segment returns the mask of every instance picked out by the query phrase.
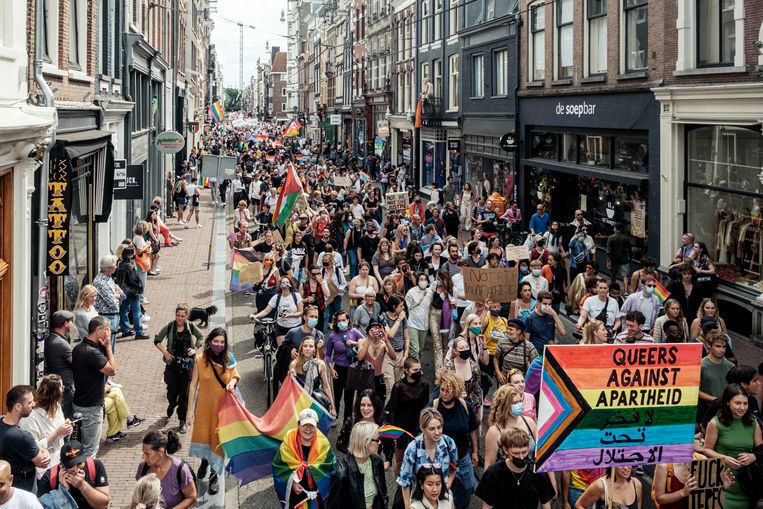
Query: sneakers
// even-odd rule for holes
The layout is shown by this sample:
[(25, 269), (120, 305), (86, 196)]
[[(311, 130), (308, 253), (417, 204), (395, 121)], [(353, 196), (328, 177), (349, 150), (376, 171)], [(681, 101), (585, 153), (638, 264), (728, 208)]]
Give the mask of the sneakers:
[(216, 495), (219, 491), (219, 484), (218, 477), (217, 473), (213, 471), (210, 476), (208, 492), (211, 495)]
[(151, 338), (148, 335), (144, 334), (137, 334), (135, 337), (136, 340), (147, 340)]
[(108, 443), (112, 443), (117, 442), (125, 438), (128, 435), (125, 433), (120, 431), (114, 435), (106, 437), (106, 442)]
[(203, 228), (203, 225), (202, 225), (198, 223), (197, 223), (196, 227), (200, 229), (201, 228)]
[(121, 332), (119, 337), (122, 338), (128, 337), (134, 335), (134, 331), (133, 330), (129, 330), (125, 332)]
[(183, 222), (183, 226), (184, 224), (185, 229), (189, 229), (189, 225), (187, 223)]
[(110, 378), (107, 379), (107, 384), (111, 386), (112, 388), (121, 389), (124, 387), (120, 384), (115, 382)]
[(202, 479), (206, 477), (208, 468), (208, 461), (204, 460), (202, 460), (200, 465), (197, 471), (197, 479)]
[(127, 423), (127, 427), (130, 428), (136, 427), (142, 424), (142, 423), (146, 420), (135, 415), (133, 415), (132, 419), (128, 420)]
[(179, 429), (179, 433), (181, 434), (185, 434), (187, 432), (188, 428), (185, 422), (183, 421), (181, 421)]
[(492, 403), (492, 400), (487, 396), (486, 395), (483, 399), (483, 406), (488, 407), (490, 407)]
[(141, 321), (144, 322), (148, 322), (152, 319), (151, 318), (149, 315), (145, 314), (143, 314), (141, 318)]

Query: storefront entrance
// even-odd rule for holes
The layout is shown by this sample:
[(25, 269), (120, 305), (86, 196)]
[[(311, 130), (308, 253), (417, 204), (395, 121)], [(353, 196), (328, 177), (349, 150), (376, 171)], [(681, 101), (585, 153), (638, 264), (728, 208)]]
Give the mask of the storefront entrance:
[(13, 367), (13, 359), (12, 308), (12, 258), (13, 216), (14, 209), (12, 197), (13, 183), (12, 173), (9, 173), (0, 177), (0, 393), (5, 395), (12, 385)]

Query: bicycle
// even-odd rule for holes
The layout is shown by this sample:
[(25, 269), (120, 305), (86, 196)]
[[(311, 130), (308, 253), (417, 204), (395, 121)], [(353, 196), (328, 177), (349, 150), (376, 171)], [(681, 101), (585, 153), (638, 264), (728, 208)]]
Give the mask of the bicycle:
[(271, 318), (253, 318), (252, 321), (254, 322), (253, 331), (254, 347), (260, 352), (263, 362), (264, 381), (267, 388), (267, 406), (269, 407), (272, 402), (273, 396), (273, 368), (274, 358), (277, 348), (275, 337), (275, 320)]

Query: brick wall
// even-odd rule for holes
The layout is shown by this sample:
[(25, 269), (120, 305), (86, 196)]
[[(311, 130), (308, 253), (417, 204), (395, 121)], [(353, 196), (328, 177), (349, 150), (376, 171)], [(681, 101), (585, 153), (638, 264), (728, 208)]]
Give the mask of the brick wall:
[[(57, 103), (61, 101), (80, 103), (93, 101), (95, 89), (92, 80), (84, 80), (73, 77), (69, 70), (69, 3), (77, 0), (60, 0), (58, 22), (58, 52), (57, 73), (44, 73), (44, 77), (54, 91), (54, 98)], [(96, 0), (87, 0), (86, 23), (86, 51), (84, 57), (84, 72), (90, 77), (94, 76), (96, 69), (96, 42), (98, 7)], [(31, 94), (40, 94), (39, 90), (34, 81), (33, 69), (35, 41), (35, 0), (28, 0), (27, 33), (29, 64), (30, 71), (28, 77), (29, 89)]]

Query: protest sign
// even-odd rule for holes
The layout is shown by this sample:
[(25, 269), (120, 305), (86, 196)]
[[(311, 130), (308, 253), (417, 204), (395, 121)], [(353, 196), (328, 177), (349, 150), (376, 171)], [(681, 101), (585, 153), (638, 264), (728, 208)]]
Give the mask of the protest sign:
[(352, 183), (350, 177), (346, 176), (335, 176), (334, 179), (334, 186), (339, 187), (351, 187)]
[(517, 268), (475, 268), (463, 267), (462, 269), (464, 280), (465, 298), (472, 301), (483, 302), (490, 300), (497, 303), (514, 301), (517, 297), (518, 285), (518, 275)]
[(408, 194), (405, 192), (398, 192), (396, 193), (387, 193), (385, 197), (385, 202), (387, 210), (387, 213), (391, 212), (395, 212), (406, 211), (409, 205), (408, 200)]
[(510, 261), (519, 260), (525, 260), (529, 259), (530, 255), (528, 248), (524, 244), (519, 246), (506, 246), (505, 251), (505, 259)]
[(536, 450), (536, 470), (542, 472), (665, 463), (686, 462), (692, 458), (702, 345), (698, 344), (560, 345), (547, 345), (544, 352), (538, 415), (538, 436)]
[(241, 285), (253, 285), (262, 281), (262, 262), (257, 261), (241, 266), (239, 273), (239, 281)]
[(697, 487), (691, 491), (689, 498), (689, 509), (724, 509), (724, 500), (723, 493), (725, 489), (723, 484), (722, 475), (724, 467), (722, 458), (696, 460), (691, 463), (690, 476), (694, 476), (697, 482)]

